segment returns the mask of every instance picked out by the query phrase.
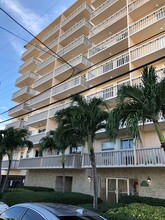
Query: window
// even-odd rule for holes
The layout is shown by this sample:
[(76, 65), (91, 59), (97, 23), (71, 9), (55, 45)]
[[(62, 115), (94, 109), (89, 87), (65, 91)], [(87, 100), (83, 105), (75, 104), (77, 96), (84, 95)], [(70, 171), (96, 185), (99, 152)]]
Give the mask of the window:
[(125, 150), (128, 149), (133, 149), (133, 139), (123, 139), (125, 140), (121, 140), (121, 149)]
[(39, 133), (45, 132), (46, 130), (44, 127), (43, 129), (39, 129), (38, 132)]
[(9, 208), (11, 209), (7, 210), (1, 214), (1, 218), (2, 217), (7, 220), (7, 219), (11, 220), (10, 219), (14, 220), (18, 220), (23, 213), (25, 212), (26, 208), (22, 207), (12, 207), (14, 208)]
[(112, 142), (102, 142), (102, 151), (114, 150), (114, 143)]
[(79, 147), (70, 147), (70, 154), (81, 154), (82, 152), (82, 146), (77, 146)]
[(23, 220), (44, 220), (44, 218), (38, 213), (34, 211), (29, 209), (25, 214), (22, 219)]
[(24, 152), (21, 152), (20, 157), (21, 158), (23, 158)]

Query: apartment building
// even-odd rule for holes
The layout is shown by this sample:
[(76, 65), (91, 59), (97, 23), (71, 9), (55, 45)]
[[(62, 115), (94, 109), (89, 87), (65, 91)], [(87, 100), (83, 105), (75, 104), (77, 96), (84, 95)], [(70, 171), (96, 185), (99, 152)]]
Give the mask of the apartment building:
[[(45, 136), (47, 132), (58, 127), (53, 117), (57, 110), (68, 107), (71, 103), (67, 96), (80, 92), (88, 99), (95, 97), (102, 97), (113, 108), (116, 104), (117, 92), (121, 85), (126, 84), (136, 85), (140, 83), (141, 66), (152, 63), (156, 68), (157, 73), (160, 78), (165, 77), (165, 34), (165, 0), (77, 0), (76, 2), (36, 36), (40, 41), (35, 38), (25, 45), (26, 50), (22, 55), (23, 64), (19, 68), (20, 77), (16, 81), (18, 91), (13, 94), (12, 99), (17, 105), (9, 111), (9, 117), (19, 116), (6, 126), (12, 126), (18, 129), (26, 127), (31, 133), (30, 139), (34, 144), (34, 148), (28, 152), (27, 149), (17, 150), (13, 156), (13, 162), (10, 174), (11, 186), (14, 182), (22, 182), (26, 185), (52, 187), (57, 191), (61, 190), (62, 173), (61, 168), (61, 154), (46, 152), (41, 158), (38, 154), (38, 145), (41, 138)], [(134, 195), (147, 196), (161, 198), (165, 198), (165, 152), (161, 147), (152, 122), (146, 120), (145, 126), (139, 126), (143, 143), (135, 146), (134, 141), (127, 135), (125, 127), (121, 127), (119, 135), (115, 143), (109, 141), (104, 130), (98, 131), (94, 142), (98, 177), (98, 189), (100, 197), (108, 201), (117, 201), (121, 195)], [(66, 152), (65, 164), (66, 168), (66, 190), (93, 194), (91, 175), (91, 167), (87, 147), (79, 146), (75, 149), (69, 147)], [(159, 121), (165, 135), (165, 119), (161, 113)], [(7, 161), (3, 160), (3, 174), (6, 175)], [(86, 88), (93, 88), (85, 92)]]

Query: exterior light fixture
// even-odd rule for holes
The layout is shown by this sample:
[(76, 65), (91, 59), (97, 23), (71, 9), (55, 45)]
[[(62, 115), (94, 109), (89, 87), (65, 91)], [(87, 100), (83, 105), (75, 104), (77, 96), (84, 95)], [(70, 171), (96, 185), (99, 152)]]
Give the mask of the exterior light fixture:
[(88, 179), (88, 181), (91, 181), (91, 176), (89, 174)]
[(149, 176), (147, 179), (148, 184), (149, 183), (151, 183), (151, 178)]

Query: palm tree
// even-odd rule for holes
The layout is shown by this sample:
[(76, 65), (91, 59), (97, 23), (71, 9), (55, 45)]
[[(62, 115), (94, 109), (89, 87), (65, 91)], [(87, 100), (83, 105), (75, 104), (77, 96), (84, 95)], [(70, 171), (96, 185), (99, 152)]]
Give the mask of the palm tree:
[(117, 137), (120, 125), (124, 125), (125, 124), (128, 131), (130, 135), (134, 138), (140, 138), (139, 133), (138, 125), (141, 120), (144, 123), (146, 119), (153, 121), (155, 128), (161, 144), (161, 147), (165, 148), (165, 137), (162, 132), (158, 121), (160, 112), (164, 112), (165, 108), (165, 79), (159, 80), (156, 74), (155, 68), (152, 66), (149, 67), (145, 66), (142, 71), (142, 78), (141, 76), (142, 86), (122, 86), (118, 93), (117, 99), (118, 101), (117, 106), (110, 112), (109, 117), (107, 121), (107, 131), (111, 139), (115, 139)]
[(2, 143), (3, 148), (5, 149), (5, 153), (7, 154), (9, 163), (8, 166), (7, 174), (2, 188), (2, 193), (4, 192), (8, 178), (11, 166), (13, 151), (19, 148), (28, 147), (29, 149), (32, 148), (33, 144), (32, 142), (28, 140), (29, 133), (27, 129), (25, 129), (17, 130), (12, 127), (10, 127), (4, 130), (4, 137)]
[(65, 109), (58, 111), (55, 116), (58, 122), (64, 126), (66, 126), (76, 133), (80, 134), (79, 138), (87, 142), (88, 150), (92, 168), (92, 177), (94, 190), (93, 205), (94, 209), (97, 209), (98, 195), (97, 176), (96, 165), (94, 149), (93, 143), (95, 138), (96, 132), (103, 128), (105, 128), (105, 120), (107, 119), (108, 113), (102, 109), (106, 107), (107, 107), (105, 103), (102, 99), (96, 98), (94, 98), (88, 101), (86, 99), (79, 95), (75, 95), (72, 99), (72, 105), (69, 107)]

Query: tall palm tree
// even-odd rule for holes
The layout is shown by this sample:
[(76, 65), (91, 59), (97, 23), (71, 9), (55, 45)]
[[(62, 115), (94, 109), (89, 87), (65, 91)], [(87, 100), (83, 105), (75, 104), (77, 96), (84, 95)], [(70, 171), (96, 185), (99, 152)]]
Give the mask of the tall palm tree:
[(94, 190), (93, 205), (94, 208), (97, 209), (98, 192), (97, 179), (97, 174), (95, 156), (93, 143), (95, 138), (96, 132), (103, 128), (105, 128), (105, 122), (107, 118), (108, 114), (107, 112), (102, 109), (106, 107), (107, 107), (105, 103), (102, 99), (96, 98), (94, 98), (88, 101), (86, 99), (79, 95), (75, 95), (72, 99), (72, 103), (71, 107), (58, 111), (55, 116), (59, 123), (63, 124), (63, 126), (66, 126), (76, 133), (80, 134), (79, 138), (82, 139), (87, 142), (88, 150), (92, 168), (92, 177)]
[(12, 158), (14, 150), (18, 149), (19, 148), (28, 147), (29, 149), (32, 148), (33, 144), (32, 142), (28, 140), (29, 133), (27, 129), (25, 129), (17, 130), (12, 127), (10, 127), (4, 130), (4, 137), (2, 143), (2, 145), (5, 150), (5, 152), (8, 157), (8, 161), (9, 161), (7, 173), (2, 189), (2, 192), (4, 192), (8, 178), (11, 166)]
[(151, 66), (149, 67), (145, 66), (142, 71), (142, 75), (141, 78), (142, 84), (137, 86), (122, 86), (118, 93), (117, 99), (118, 103), (116, 107), (110, 112), (109, 117), (107, 121), (107, 131), (111, 139), (115, 139), (118, 134), (119, 126), (125, 124), (128, 131), (130, 135), (134, 138), (139, 138), (139, 131), (138, 126), (140, 122), (144, 123), (146, 119), (153, 121), (154, 125), (162, 147), (165, 148), (165, 137), (162, 132), (158, 121), (160, 112), (164, 112), (165, 108), (165, 79), (160, 80), (156, 74), (155, 67)]

